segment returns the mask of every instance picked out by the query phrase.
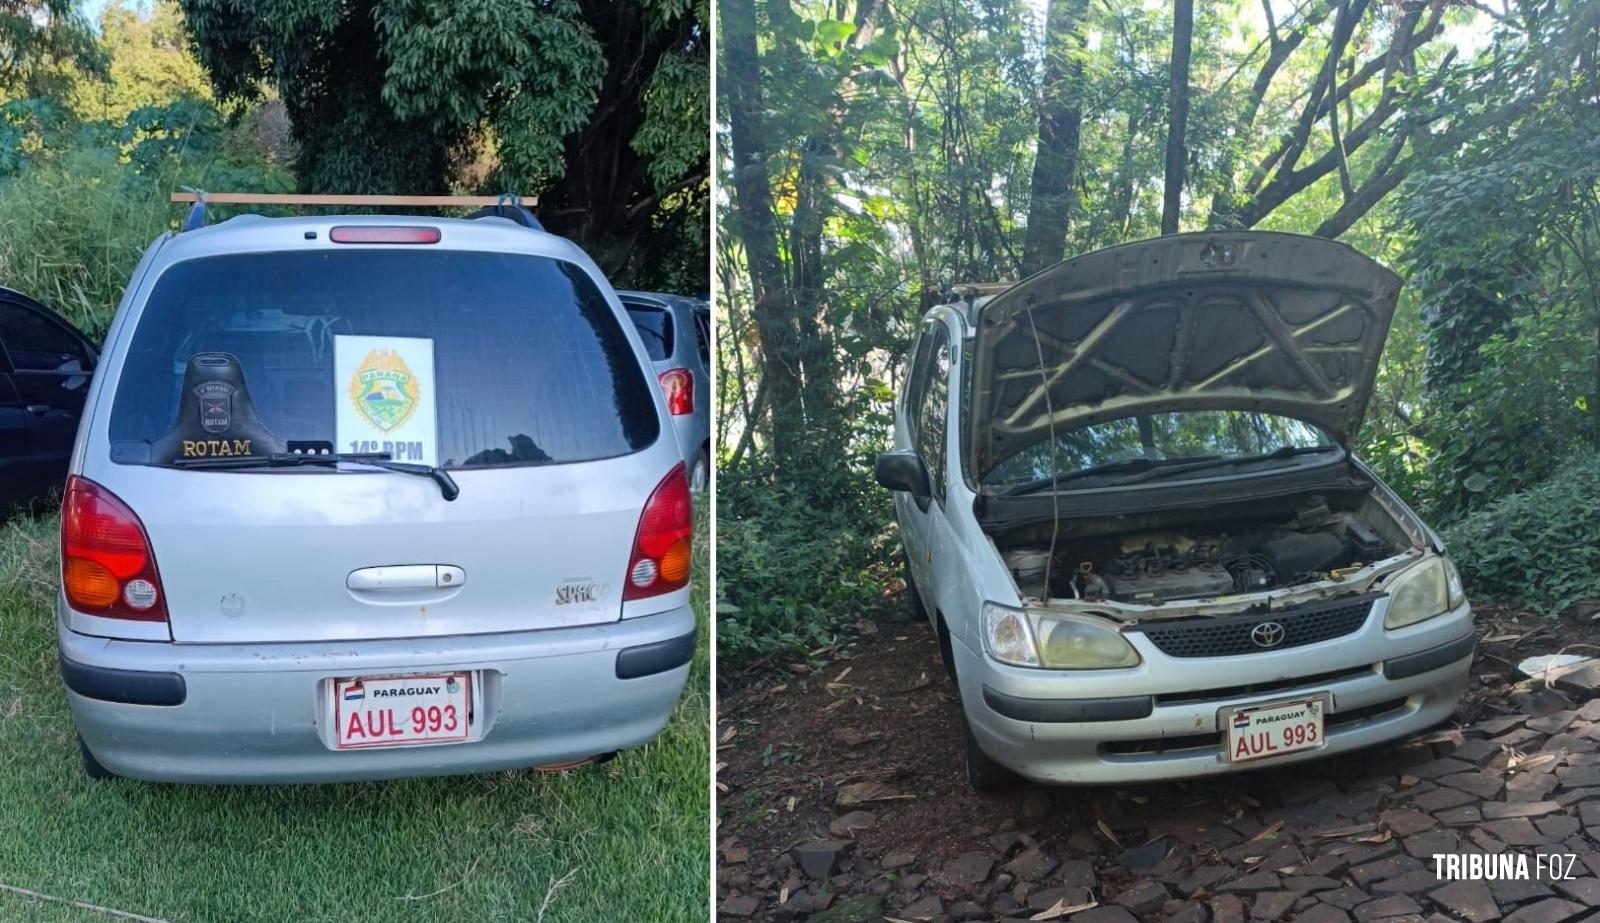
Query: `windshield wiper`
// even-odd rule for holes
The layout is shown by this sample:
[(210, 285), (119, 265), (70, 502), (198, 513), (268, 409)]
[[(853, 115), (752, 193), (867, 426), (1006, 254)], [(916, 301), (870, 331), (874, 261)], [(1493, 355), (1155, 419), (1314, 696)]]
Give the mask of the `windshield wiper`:
[(1036, 492), (1060, 483), (1086, 477), (1132, 472), (1149, 472), (1163, 469), (1167, 466), (1219, 458), (1215, 456), (1199, 456), (1170, 459), (1158, 459), (1139, 457), (1061, 473), (1054, 477), (1042, 477), (1007, 488), (1002, 492), (1001, 496), (1016, 496)]
[(431, 465), (393, 461), (391, 453), (339, 453), (317, 454), (295, 453), (275, 453), (265, 456), (234, 456), (174, 459), (171, 463), (173, 467), (199, 469), (241, 469), (265, 467), (291, 467), (309, 465), (335, 465), (342, 462), (366, 465), (396, 472), (429, 477), (439, 486), (443, 500), (454, 501), (459, 495), (459, 487), (445, 470)]
[(1193, 463), (1146, 472), (1122, 482), (1124, 484), (1132, 484), (1199, 470), (1272, 460), (1292, 458), (1301, 455), (1322, 453), (1336, 450), (1340, 447), (1333, 445), (1318, 445), (1316, 446), (1283, 446), (1271, 452), (1251, 455), (1219, 457), (1215, 456), (1203, 459), (1189, 459)]

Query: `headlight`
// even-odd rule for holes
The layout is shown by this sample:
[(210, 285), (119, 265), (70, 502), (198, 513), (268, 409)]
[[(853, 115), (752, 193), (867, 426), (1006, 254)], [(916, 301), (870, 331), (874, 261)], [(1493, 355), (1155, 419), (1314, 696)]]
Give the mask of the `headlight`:
[(1398, 575), (1389, 586), (1390, 602), (1384, 628), (1393, 629), (1418, 623), (1442, 614), (1460, 604), (1464, 597), (1461, 580), (1453, 565), (1443, 556), (1431, 556)]
[(1141, 663), (1138, 654), (1120, 632), (1110, 625), (1090, 619), (1041, 615), (1037, 623), (1041, 659), (1045, 667), (1086, 670), (1132, 667)]
[(1092, 619), (1060, 615), (1042, 614), (1032, 619), (1024, 611), (986, 602), (982, 609), (985, 642), (991, 655), (1002, 662), (1022, 666), (1083, 670), (1131, 667), (1141, 663), (1137, 653), (1114, 627)]
[(981, 609), (985, 642), (991, 655), (1002, 662), (1022, 666), (1039, 666), (1039, 661), (1036, 648), (1026, 616), (1022, 611), (986, 602)]

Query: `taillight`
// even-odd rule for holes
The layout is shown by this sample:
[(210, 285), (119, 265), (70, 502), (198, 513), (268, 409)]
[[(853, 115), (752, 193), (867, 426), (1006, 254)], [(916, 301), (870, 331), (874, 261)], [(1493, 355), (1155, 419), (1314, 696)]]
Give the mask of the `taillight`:
[(332, 242), (339, 243), (416, 244), (433, 244), (441, 241), (441, 231), (434, 227), (390, 226), (335, 226), (330, 230), (329, 237)]
[(692, 414), (694, 409), (693, 402), (693, 375), (685, 368), (673, 368), (661, 373), (658, 377), (668, 404), (669, 413), (674, 416)]
[(624, 600), (646, 598), (680, 589), (688, 583), (691, 566), (692, 538), (692, 509), (685, 467), (680, 462), (655, 489), (645, 505), (630, 558), (623, 596)]
[(100, 617), (146, 621), (166, 621), (168, 616), (154, 556), (141, 521), (126, 504), (108, 490), (90, 480), (75, 475), (68, 478), (61, 514), (62, 563), (63, 585), (68, 602), (76, 611)]

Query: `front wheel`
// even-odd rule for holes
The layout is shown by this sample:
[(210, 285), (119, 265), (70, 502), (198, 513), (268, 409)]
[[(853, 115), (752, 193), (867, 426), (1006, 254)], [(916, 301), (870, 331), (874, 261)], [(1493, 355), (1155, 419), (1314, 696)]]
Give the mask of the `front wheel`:
[(1015, 787), (1019, 780), (1018, 776), (1009, 769), (987, 755), (978, 745), (967, 717), (962, 715), (962, 726), (964, 749), (964, 766), (967, 780), (972, 789), (981, 793), (990, 793), (1008, 790)]
[(928, 613), (913, 578), (909, 563), (909, 556), (903, 559), (903, 576), (907, 598), (907, 604), (910, 617), (913, 621), (929, 621)]

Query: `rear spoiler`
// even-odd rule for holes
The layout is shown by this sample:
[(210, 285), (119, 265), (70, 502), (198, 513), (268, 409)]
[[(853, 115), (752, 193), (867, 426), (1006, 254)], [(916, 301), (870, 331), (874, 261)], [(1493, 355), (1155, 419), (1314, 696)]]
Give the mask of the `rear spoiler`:
[(245, 204), (291, 206), (342, 206), (424, 208), (454, 208), (475, 207), (479, 209), (467, 218), (502, 217), (535, 230), (544, 230), (530, 208), (537, 204), (537, 198), (526, 199), (510, 192), (495, 196), (401, 195), (367, 194), (340, 195), (330, 194), (212, 193), (201, 190), (187, 189), (170, 195), (172, 203), (193, 203), (180, 228), (180, 233), (204, 227), (207, 222), (206, 205), (211, 204)]

